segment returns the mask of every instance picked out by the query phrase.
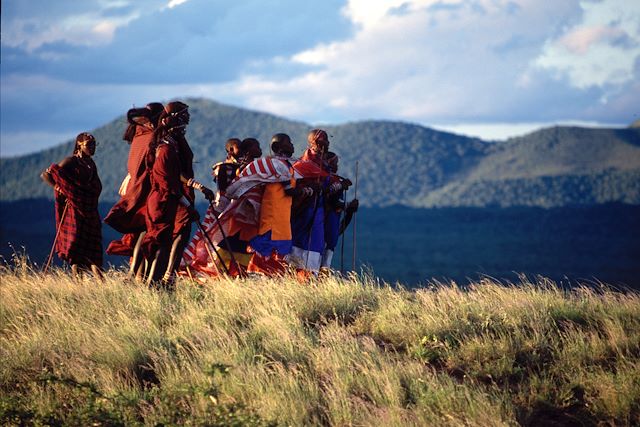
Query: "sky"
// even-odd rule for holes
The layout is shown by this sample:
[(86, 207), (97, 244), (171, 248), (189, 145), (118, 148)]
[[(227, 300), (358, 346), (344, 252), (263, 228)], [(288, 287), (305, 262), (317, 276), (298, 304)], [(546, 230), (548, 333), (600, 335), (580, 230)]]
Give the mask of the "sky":
[(0, 99), (0, 157), (22, 155), (59, 144), (82, 131), (94, 129), (125, 113), (130, 107), (181, 97), (204, 97), (230, 105), (266, 112), (312, 124), (336, 124), (367, 119), (398, 120), (488, 139), (503, 139), (555, 124), (574, 124), (586, 126), (626, 126), (640, 117), (640, 0), (307, 0), (72, 0), (3, 0), (1, 18)]

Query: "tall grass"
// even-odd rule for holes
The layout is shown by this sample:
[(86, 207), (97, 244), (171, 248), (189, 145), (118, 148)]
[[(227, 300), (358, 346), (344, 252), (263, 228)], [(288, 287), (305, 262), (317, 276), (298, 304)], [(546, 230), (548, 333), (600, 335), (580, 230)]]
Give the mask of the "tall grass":
[(459, 425), (640, 424), (640, 297), (634, 292), (621, 293), (603, 287), (563, 290), (545, 280), (506, 286), (487, 279), (464, 288), (440, 284), (413, 291), (391, 287), (367, 276), (331, 277), (303, 285), (292, 278), (252, 280), (213, 280), (203, 285), (181, 279), (175, 293), (158, 292), (126, 281), (123, 272), (109, 271), (104, 282), (75, 281), (63, 270), (42, 276), (25, 265), (0, 271), (0, 420), (7, 425)]

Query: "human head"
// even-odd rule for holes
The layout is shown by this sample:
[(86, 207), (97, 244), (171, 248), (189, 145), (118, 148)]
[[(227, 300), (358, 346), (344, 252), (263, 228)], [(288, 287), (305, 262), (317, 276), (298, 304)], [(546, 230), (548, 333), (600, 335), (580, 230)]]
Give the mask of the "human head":
[(145, 108), (148, 112), (148, 118), (154, 127), (158, 125), (159, 118), (164, 109), (163, 104), (158, 102), (151, 102), (146, 105)]
[(331, 173), (337, 173), (338, 170), (339, 158), (336, 153), (329, 151), (326, 155), (326, 161), (328, 168)]
[(74, 154), (78, 154), (81, 156), (94, 156), (97, 144), (95, 138), (91, 133), (83, 132), (77, 135), (74, 148)]
[(329, 142), (327, 133), (323, 130), (319, 129), (314, 129), (309, 132), (308, 137), (308, 147), (312, 154), (317, 155), (322, 155), (326, 154), (329, 148)]
[(240, 152), (240, 148), (241, 140), (238, 138), (232, 138), (228, 139), (225, 145), (225, 150), (227, 154), (228, 159), (229, 157), (233, 158), (237, 160), (239, 158)]
[(272, 152), (276, 155), (287, 157), (291, 157), (294, 152), (294, 147), (289, 136), (284, 133), (278, 133), (272, 136), (270, 146)]
[(241, 156), (250, 159), (254, 159), (258, 158), (262, 156), (262, 151), (260, 147), (260, 144), (258, 140), (254, 138), (245, 138), (240, 144), (239, 149), (240, 147), (240, 152)]
[(167, 104), (164, 108), (160, 116), (158, 128), (160, 137), (162, 137), (168, 133), (171, 133), (175, 135), (183, 135), (186, 131), (186, 127), (189, 122), (190, 118), (187, 105), (179, 101), (174, 101)]
[(153, 102), (148, 104), (143, 108), (133, 108), (127, 111), (127, 120), (129, 124), (123, 135), (122, 139), (130, 143), (132, 142), (136, 132), (136, 127), (139, 125), (143, 125), (151, 129), (157, 128), (159, 118), (164, 108), (161, 103)]
[(182, 102), (178, 101), (174, 101), (169, 103), (164, 107), (164, 111), (162, 113), (161, 118), (168, 116), (173, 117), (177, 119), (186, 126), (190, 121), (190, 114), (188, 110), (189, 109), (188, 105)]

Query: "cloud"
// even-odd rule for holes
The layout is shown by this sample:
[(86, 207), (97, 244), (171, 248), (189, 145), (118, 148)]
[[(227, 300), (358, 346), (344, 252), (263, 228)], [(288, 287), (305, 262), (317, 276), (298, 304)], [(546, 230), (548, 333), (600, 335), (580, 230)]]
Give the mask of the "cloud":
[[(54, 20), (41, 15), (25, 17), (21, 15), (7, 22), (9, 36), (2, 39), (3, 48), (10, 47), (17, 58), (11, 65), (2, 64), (4, 73), (9, 72), (24, 74), (37, 70), (58, 79), (98, 83), (144, 83), (153, 84), (227, 81), (257, 64), (271, 63), (274, 58), (285, 57), (324, 41), (348, 35), (351, 23), (339, 14), (340, 0), (329, 0), (316, 5), (290, 0), (280, 2), (277, 7), (258, 0), (248, 0), (243, 2), (196, 0), (185, 2), (149, 1), (143, 2), (122, 2), (107, 8), (101, 2), (93, 5), (91, 12), (80, 10)], [(28, 4), (35, 0), (23, 0)], [(106, 13), (110, 10), (121, 13)]]
[(606, 96), (610, 95), (612, 90), (617, 91), (619, 86), (633, 81), (637, 76), (635, 67), (640, 58), (640, 3), (623, 0), (609, 0), (601, 2), (581, 2), (582, 15), (581, 19), (558, 36), (547, 40), (542, 53), (534, 62), (537, 67), (554, 72), (557, 78), (567, 78), (570, 85), (580, 89), (596, 86), (608, 89)]
[(160, 4), (159, 0), (143, 0), (135, 2), (121, 1), (109, 1), (89, 0), (81, 2), (45, 2), (35, 0), (3, 3), (2, 24), (3, 30), (2, 45), (22, 49), (29, 55), (45, 44), (63, 42), (71, 45), (84, 46), (104, 45), (112, 42), (116, 29), (126, 25), (140, 16), (146, 10)]
[(362, 119), (395, 119), (441, 126), (489, 124), (540, 123), (574, 120), (597, 122), (628, 123), (640, 109), (639, 5), (613, 0), (601, 2), (518, 0), (331, 0), (323, 2), (282, 1), (275, 3), (257, 1), (88, 0), (84, 2), (24, 0), (3, 5), (1, 78), (2, 132), (41, 131), (63, 132), (99, 126), (132, 106), (182, 96), (204, 96), (224, 102), (315, 123), (333, 123)]

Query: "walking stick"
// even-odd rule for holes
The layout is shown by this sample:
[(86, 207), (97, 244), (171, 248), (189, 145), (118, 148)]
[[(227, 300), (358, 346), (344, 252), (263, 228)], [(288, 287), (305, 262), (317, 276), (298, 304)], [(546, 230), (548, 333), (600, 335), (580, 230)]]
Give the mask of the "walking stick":
[[(219, 220), (217, 215), (215, 215), (215, 209), (211, 200), (208, 200), (214, 218), (222, 235), (224, 241), (227, 247), (227, 249), (230, 255), (231, 261), (235, 264), (237, 269), (239, 272), (241, 277), (245, 277), (245, 274), (240, 267), (240, 265), (236, 260), (229, 241), (228, 240), (225, 232)], [(224, 260), (223, 263), (224, 265)]]
[(46, 263), (43, 269), (43, 273), (46, 274), (52, 260), (53, 255), (58, 238), (60, 233), (61, 227), (65, 217), (67, 211), (68, 205), (68, 201), (65, 200), (65, 205), (61, 214), (59, 223), (58, 223), (56, 232), (52, 247)]
[[(353, 243), (352, 266), (352, 270), (355, 271), (356, 259), (356, 227), (357, 223), (356, 212), (354, 212), (353, 219)], [(354, 198), (357, 199), (358, 179), (358, 161), (356, 161), (355, 174), (355, 184), (354, 191), (355, 189), (355, 194)]]
[[(340, 273), (343, 274), (344, 258), (344, 251), (345, 235), (345, 231), (347, 230), (343, 230), (341, 238), (341, 242), (340, 263)], [(346, 218), (346, 208), (347, 192), (348, 191), (343, 189), (343, 199), (344, 207), (343, 212)], [(342, 218), (342, 214), (341, 212), (341, 217), (339, 225), (339, 230), (340, 230), (342, 223), (343, 219)]]
[[(218, 259), (222, 260), (222, 259), (219, 254), (210, 238), (204, 229), (200, 221), (196, 219), (196, 223), (197, 223), (199, 228), (215, 252)], [(221, 263), (226, 274), (229, 276), (229, 271), (224, 262), (223, 260)], [(215, 265), (215, 259), (213, 258), (213, 254), (211, 253), (207, 247), (205, 241), (205, 248), (207, 248), (207, 250)]]

